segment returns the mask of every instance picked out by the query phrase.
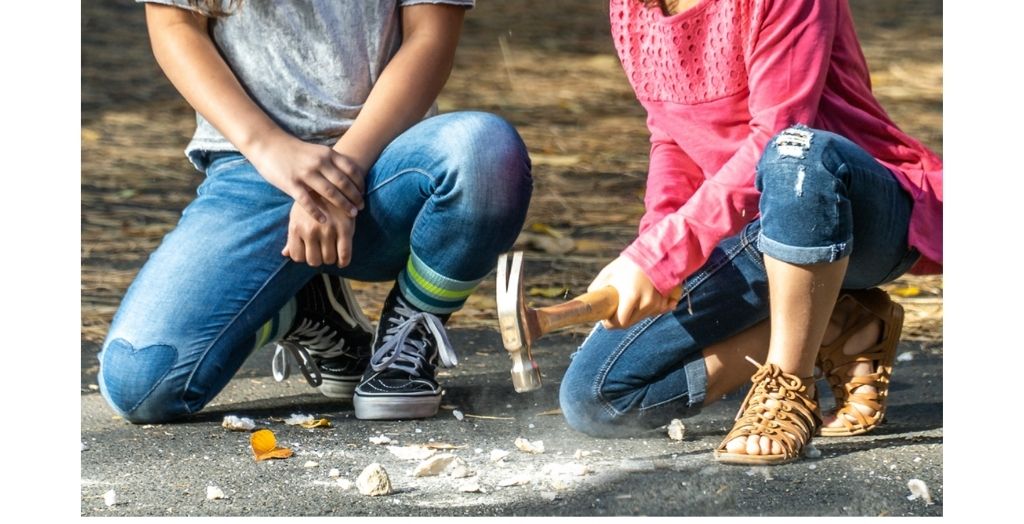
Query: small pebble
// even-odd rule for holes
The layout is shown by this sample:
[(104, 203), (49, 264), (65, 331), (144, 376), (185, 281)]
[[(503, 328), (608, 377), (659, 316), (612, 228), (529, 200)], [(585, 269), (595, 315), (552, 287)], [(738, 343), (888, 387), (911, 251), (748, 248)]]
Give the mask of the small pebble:
[(89, 449), (88, 445), (83, 441), (81, 443), (81, 451), (85, 451)]
[(509, 451), (497, 449), (493, 449), (490, 453), (489, 457), (492, 462), (497, 462), (502, 460), (506, 458), (510, 453)]
[(336, 481), (339, 486), (343, 491), (347, 491), (353, 487), (353, 482), (347, 479), (342, 478), (338, 478)]
[(451, 454), (442, 454), (433, 456), (422, 462), (412, 471), (412, 476), (419, 477), (434, 476), (439, 474), (447, 468), (457, 457)]
[(378, 436), (369, 438), (369, 442), (373, 444), (380, 445), (384, 445), (389, 444), (392, 442), (390, 438), (384, 435), (380, 435)]
[(103, 496), (105, 505), (109, 507), (114, 505), (118, 503), (116, 494), (114, 490), (108, 490)]
[(914, 358), (914, 352), (904, 352), (899, 354), (896, 358), (897, 361), (902, 362), (912, 361)]
[(544, 501), (552, 502), (560, 498), (560, 495), (556, 492), (543, 491), (539, 494)]
[(340, 470), (336, 468), (333, 468), (329, 470), (328, 475), (329, 478), (339, 478), (340, 476)]
[(908, 481), (907, 485), (912, 494), (907, 497), (908, 500), (915, 500), (920, 497), (927, 505), (931, 505), (934, 503), (932, 499), (927, 485), (921, 480), (915, 478)]
[(821, 457), (822, 455), (821, 451), (816, 448), (813, 444), (808, 443), (804, 449), (804, 455), (809, 458), (816, 459)]
[(420, 428), (416, 428), (415, 430), (415, 434), (416, 432), (417, 434), (422, 433), (422, 429)]
[(672, 419), (667, 428), (667, 433), (670, 439), (677, 441), (682, 441), (685, 436), (685, 426), (680, 419)]
[(478, 493), (482, 492), (481, 487), (478, 482), (474, 480), (470, 480), (459, 485), (458, 490), (465, 493)]
[(206, 498), (209, 500), (214, 500), (225, 499), (226, 497), (224, 493), (220, 488), (216, 486), (211, 485), (206, 487)]
[(528, 428), (533, 429), (535, 428), (535, 424), (531, 423), (528, 426)]
[(817, 468), (817, 466), (816, 464), (812, 464), (808, 466), (809, 468), (809, 469), (813, 470)]
[(372, 463), (365, 468), (356, 479), (355, 485), (361, 494), (369, 496), (380, 496), (392, 493), (392, 486), (387, 472), (381, 464), (377, 463)]
[(460, 421), (464, 420), (464, 415), (461, 411), (456, 409), (452, 411), (453, 416), (458, 420)]

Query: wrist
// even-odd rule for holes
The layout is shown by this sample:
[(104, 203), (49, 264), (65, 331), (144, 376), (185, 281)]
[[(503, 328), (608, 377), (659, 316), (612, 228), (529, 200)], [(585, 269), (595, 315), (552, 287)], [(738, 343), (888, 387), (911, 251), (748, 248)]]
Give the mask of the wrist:
[(262, 129), (257, 129), (253, 130), (236, 145), (241, 153), (248, 158), (253, 159), (261, 156), (274, 146), (290, 139), (293, 137), (276, 126), (269, 126)]

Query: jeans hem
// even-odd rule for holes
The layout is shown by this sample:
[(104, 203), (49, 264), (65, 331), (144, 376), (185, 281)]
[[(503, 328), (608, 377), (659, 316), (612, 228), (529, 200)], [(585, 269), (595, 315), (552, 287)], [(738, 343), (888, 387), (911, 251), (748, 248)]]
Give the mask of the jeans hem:
[(684, 371), (686, 376), (689, 399), (689, 407), (693, 409), (699, 409), (703, 405), (707, 392), (707, 370), (703, 355), (699, 352), (694, 355), (692, 360), (684, 365)]
[(763, 254), (784, 262), (801, 265), (834, 262), (851, 254), (853, 247), (852, 239), (847, 241), (825, 246), (809, 247), (792, 246), (767, 238), (762, 229), (757, 242), (758, 248)]

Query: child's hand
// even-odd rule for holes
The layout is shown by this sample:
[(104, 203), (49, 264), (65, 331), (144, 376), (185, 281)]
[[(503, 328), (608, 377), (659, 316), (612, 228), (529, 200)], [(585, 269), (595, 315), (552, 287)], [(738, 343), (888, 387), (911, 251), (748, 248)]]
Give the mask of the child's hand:
[(353, 218), (363, 208), (364, 172), (352, 160), (327, 146), (308, 143), (290, 136), (278, 136), (264, 142), (252, 152), (249, 159), (260, 174), (269, 182), (290, 196), (313, 218), (322, 223), (330, 220), (326, 209), (321, 203), (327, 202)]
[(610, 285), (616, 288), (619, 295), (619, 302), (616, 314), (611, 318), (602, 322), (605, 328), (610, 329), (628, 327), (647, 317), (672, 311), (681, 297), (681, 286), (674, 288), (669, 298), (661, 295), (644, 272), (633, 261), (621, 256), (605, 266), (588, 288), (588, 292)]
[(351, 244), (356, 220), (338, 208), (327, 204), (326, 223), (319, 222), (306, 212), (307, 211), (296, 202), (291, 208), (286, 246), (282, 251), (282, 255), (300, 263), (304, 262), (313, 267), (317, 267), (323, 264), (332, 264), (341, 267), (347, 266), (351, 259)]

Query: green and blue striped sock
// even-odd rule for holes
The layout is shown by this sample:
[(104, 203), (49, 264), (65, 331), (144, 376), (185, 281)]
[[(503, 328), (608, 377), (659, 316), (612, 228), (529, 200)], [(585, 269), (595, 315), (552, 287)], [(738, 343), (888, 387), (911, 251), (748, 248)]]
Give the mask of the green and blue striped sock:
[(414, 306), (422, 311), (437, 314), (449, 314), (460, 309), (468, 298), (476, 289), (482, 278), (474, 281), (462, 281), (446, 277), (429, 267), (413, 252), (410, 256), (406, 267), (399, 275), (397, 280), (402, 296)]

